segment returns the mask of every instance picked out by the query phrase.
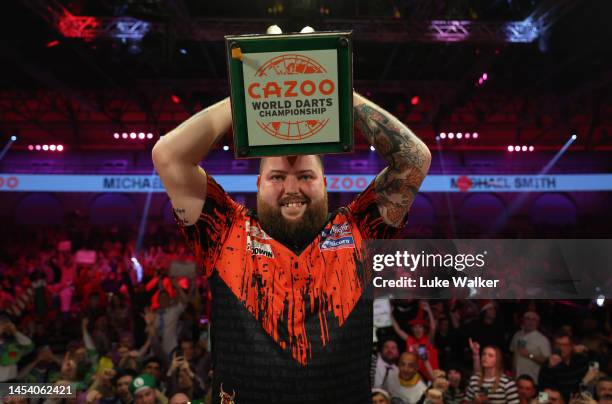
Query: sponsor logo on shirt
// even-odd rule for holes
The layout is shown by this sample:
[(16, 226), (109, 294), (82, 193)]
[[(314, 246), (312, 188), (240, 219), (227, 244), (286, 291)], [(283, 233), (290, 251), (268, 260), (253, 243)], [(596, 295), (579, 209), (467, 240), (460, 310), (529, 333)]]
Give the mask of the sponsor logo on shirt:
[(259, 228), (255, 226), (250, 226), (250, 221), (245, 221), (245, 227), (247, 235), (246, 239), (247, 245), (247, 251), (251, 251), (252, 255), (261, 255), (265, 256), (269, 258), (274, 258), (274, 256), (271, 245), (257, 241), (255, 238), (259, 238), (263, 240), (272, 239), (264, 232)]
[(334, 224), (330, 227), (323, 230), (321, 236), (321, 242), (319, 246), (321, 251), (328, 250), (335, 250), (345, 248), (353, 248), (355, 244), (348, 221), (340, 224)]

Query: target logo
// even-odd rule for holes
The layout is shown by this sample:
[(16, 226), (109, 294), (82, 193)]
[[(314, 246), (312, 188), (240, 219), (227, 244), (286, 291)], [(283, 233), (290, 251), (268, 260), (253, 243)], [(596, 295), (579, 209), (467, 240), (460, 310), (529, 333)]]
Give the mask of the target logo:
[(9, 176), (11, 177), (0, 177), (0, 189), (6, 188), (9, 189), (15, 189), (19, 184), (19, 180), (18, 178), (14, 176)]
[(336, 83), (330, 79), (327, 71), (324, 66), (312, 58), (299, 54), (288, 53), (276, 56), (266, 61), (255, 71), (254, 80), (246, 88), (246, 94), (254, 110), (258, 117), (255, 121), (258, 127), (270, 136), (287, 141), (300, 141), (311, 137), (318, 133), (328, 125), (330, 118), (323, 116), (333, 104), (330, 97), (336, 92)]

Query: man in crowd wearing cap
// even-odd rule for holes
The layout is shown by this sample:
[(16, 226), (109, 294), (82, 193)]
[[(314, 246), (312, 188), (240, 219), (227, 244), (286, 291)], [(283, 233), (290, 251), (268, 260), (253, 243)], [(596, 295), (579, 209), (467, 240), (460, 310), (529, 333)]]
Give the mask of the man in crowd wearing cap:
[(328, 209), (326, 184), (321, 157), (314, 155), (262, 158), (258, 179), (257, 212), (249, 210), (234, 201), (198, 164), (212, 147), (230, 128), (232, 119), (229, 100), (224, 100), (197, 114), (160, 139), (153, 149), (153, 161), (172, 203), (176, 217), (204, 275), (208, 278), (213, 298), (212, 317), (213, 397), (235, 393), (235, 402), (276, 403), (366, 402), (370, 400), (370, 355), (373, 322), (372, 301), (363, 298), (370, 283), (361, 252), (362, 240), (390, 238), (397, 235), (406, 222), (408, 211), (429, 169), (431, 155), (425, 144), (396, 118), (370, 101), (355, 93), (353, 102), (355, 120), (361, 132), (388, 165), (350, 205), (330, 213)]
[(523, 316), (521, 329), (514, 334), (510, 344), (510, 350), (514, 353), (513, 357), (514, 363), (514, 373), (518, 375), (528, 374), (537, 384), (541, 365), (546, 362), (551, 353), (550, 344), (546, 336), (545, 336), (537, 330), (540, 322), (540, 318), (538, 314), (534, 312), (526, 312)]
[(33, 350), (34, 346), (31, 340), (25, 335), (19, 332), (6, 314), (0, 313), (0, 382), (5, 382), (13, 380), (17, 377), (18, 373), (17, 364), (23, 356)]
[(129, 390), (134, 398), (134, 404), (166, 404), (168, 400), (156, 388), (156, 383), (154, 378), (147, 374), (142, 374), (133, 379), (130, 385)]

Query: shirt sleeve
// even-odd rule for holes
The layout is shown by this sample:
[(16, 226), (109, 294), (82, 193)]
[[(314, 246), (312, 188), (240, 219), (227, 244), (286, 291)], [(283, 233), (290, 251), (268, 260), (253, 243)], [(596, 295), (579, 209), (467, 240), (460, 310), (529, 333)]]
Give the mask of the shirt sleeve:
[(201, 213), (196, 223), (192, 225), (185, 226), (178, 220), (179, 227), (187, 243), (194, 253), (197, 264), (201, 269), (206, 277), (211, 276), (222, 246), (225, 241), (234, 222), (237, 214), (243, 207), (234, 201), (212, 177), (208, 174), (207, 179), (207, 190), (206, 199)]
[(391, 226), (385, 223), (383, 218), (380, 214), (376, 199), (375, 186), (374, 179), (366, 189), (359, 194), (357, 198), (348, 205), (347, 210), (356, 222), (358, 227), (362, 234), (364, 239), (384, 239), (397, 238), (407, 219), (407, 215), (405, 215), (400, 227)]

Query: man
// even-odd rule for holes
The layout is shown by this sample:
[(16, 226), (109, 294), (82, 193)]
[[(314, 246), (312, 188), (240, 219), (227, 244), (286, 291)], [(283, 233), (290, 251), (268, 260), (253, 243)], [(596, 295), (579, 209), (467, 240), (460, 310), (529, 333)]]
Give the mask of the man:
[(18, 374), (17, 364), (23, 356), (32, 351), (34, 347), (32, 341), (25, 335), (17, 330), (15, 326), (6, 314), (0, 313), (0, 382), (14, 381)]
[(398, 369), (391, 372), (384, 388), (388, 391), (393, 399), (401, 399), (404, 404), (414, 404), (418, 402), (426, 391), (427, 388), (418, 371), (418, 356), (411, 352), (404, 352), (400, 357)]
[(597, 381), (595, 388), (596, 396), (598, 399), (602, 399), (604, 397), (612, 396), (612, 377), (603, 377)]
[(555, 350), (548, 360), (547, 365), (542, 367), (539, 377), (541, 387), (557, 386), (563, 396), (565, 401), (569, 401), (572, 394), (579, 391), (579, 386), (584, 376), (588, 370), (588, 358), (586, 354), (584, 346), (574, 346), (570, 335), (561, 331), (554, 338), (554, 348)]
[(565, 404), (566, 401), (564, 400), (563, 396), (560, 391), (554, 388), (547, 388), (543, 391), (548, 394), (548, 404)]
[(384, 385), (388, 376), (390, 371), (397, 368), (396, 364), (399, 358), (399, 350), (396, 340), (390, 339), (383, 342), (380, 352), (374, 356), (372, 362), (373, 366), (372, 387), (378, 388)]
[(176, 393), (170, 398), (169, 403), (170, 404), (190, 404), (191, 400), (190, 401), (189, 397), (182, 393)]
[(361, 298), (368, 283), (360, 251), (362, 240), (392, 237), (405, 225), (406, 215), (429, 168), (431, 157), (427, 147), (397, 119), (365, 98), (354, 94), (354, 114), (358, 127), (388, 165), (375, 181), (348, 206), (329, 215), (325, 180), (321, 159), (314, 155), (265, 158), (261, 160), (256, 213), (236, 204), (198, 164), (220, 137), (229, 130), (231, 123), (230, 101), (226, 99), (199, 113), (159, 140), (153, 150), (153, 161), (170, 198), (178, 221), (209, 283), (213, 298), (212, 317), (213, 397), (235, 393), (235, 402), (318, 403), (339, 400), (346, 402), (366, 402), (370, 400), (369, 373), (372, 321), (372, 304)]
[(537, 394), (537, 391), (534, 380), (531, 376), (523, 374), (517, 378), (516, 382), (519, 399), (521, 404), (530, 404)]
[(134, 404), (161, 404), (167, 402), (167, 400), (160, 392), (156, 390), (156, 386), (155, 379), (151, 376), (147, 374), (141, 374), (132, 380), (129, 389), (129, 391), (134, 398)]
[(521, 330), (517, 331), (511, 340), (510, 349), (513, 353), (514, 371), (515, 375), (529, 375), (537, 383), (541, 365), (546, 362), (551, 353), (550, 344), (546, 336), (538, 331), (540, 318), (538, 314), (530, 311), (523, 315)]

